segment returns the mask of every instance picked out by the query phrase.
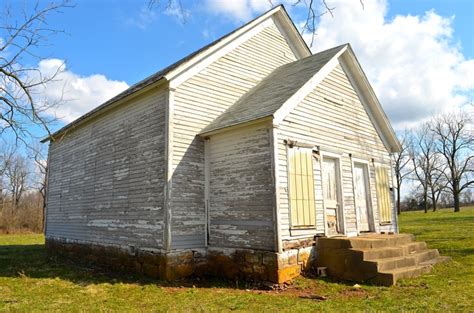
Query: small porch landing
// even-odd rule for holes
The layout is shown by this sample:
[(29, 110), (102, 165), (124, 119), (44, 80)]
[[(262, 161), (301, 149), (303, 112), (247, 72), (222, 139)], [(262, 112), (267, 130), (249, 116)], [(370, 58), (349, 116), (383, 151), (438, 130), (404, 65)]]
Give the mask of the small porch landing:
[(428, 249), (425, 242), (417, 242), (413, 234), (367, 234), (356, 237), (342, 237), (318, 238), (317, 247), (317, 267), (327, 267), (328, 275), (342, 279), (360, 282), (369, 282), (387, 286), (394, 285), (398, 279), (415, 277), (431, 271), (433, 265), (447, 259), (440, 256), (437, 249)]

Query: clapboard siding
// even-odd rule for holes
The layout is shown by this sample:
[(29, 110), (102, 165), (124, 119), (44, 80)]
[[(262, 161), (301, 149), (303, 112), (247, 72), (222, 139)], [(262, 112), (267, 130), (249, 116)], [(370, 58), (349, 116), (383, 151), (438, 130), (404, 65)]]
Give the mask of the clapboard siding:
[(276, 26), (272, 22), (270, 25), (177, 87), (174, 92), (173, 109), (173, 132), (172, 143), (173, 167), (171, 200), (172, 212), (171, 226), (172, 236), (172, 248), (180, 248), (193, 247), (205, 244), (204, 187), (204, 144), (197, 134), (237, 101), (241, 97), (277, 67), (297, 59), (285, 39)]
[(247, 248), (274, 250), (275, 245), (274, 228), (273, 190), (271, 168), (271, 129), (265, 124), (258, 124), (211, 136), (208, 143), (209, 147), (209, 246)]
[(155, 90), (137, 97), (76, 129), (50, 145), (46, 236), (103, 244), (126, 245), (151, 248), (161, 248), (163, 236), (164, 146), (164, 117), (166, 97), (165, 92)]
[[(359, 98), (342, 68), (339, 64), (303, 101), (297, 105), (283, 121), (279, 127), (277, 140), (278, 152), (278, 164), (281, 230), (282, 239), (287, 240), (292, 238), (290, 227), (288, 192), (287, 161), (287, 147), (283, 141), (289, 139), (304, 143), (320, 146), (322, 152), (335, 152), (341, 155), (342, 193), (345, 217), (346, 232), (353, 233), (357, 231), (353, 186), (352, 167), (352, 160), (350, 154), (356, 158), (379, 162), (390, 165), (390, 156)], [(308, 235), (324, 232), (324, 215), (320, 165), (315, 161), (315, 185), (317, 226), (316, 230), (308, 231)], [(394, 230), (395, 225), (380, 226), (378, 220), (377, 200), (375, 190), (375, 178), (374, 165), (370, 162), (370, 185), (373, 209), (375, 217), (377, 230)]]

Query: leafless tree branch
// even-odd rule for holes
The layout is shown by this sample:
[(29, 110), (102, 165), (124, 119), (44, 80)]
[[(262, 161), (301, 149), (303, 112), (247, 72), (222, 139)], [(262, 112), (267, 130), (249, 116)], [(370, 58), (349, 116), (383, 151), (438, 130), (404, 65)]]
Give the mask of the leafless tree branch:
[(42, 7), (39, 2), (29, 10), (23, 10), (21, 17), (15, 16), (7, 5), (1, 13), (0, 32), (0, 81), (0, 134), (12, 134), (16, 142), (28, 143), (32, 134), (30, 132), (31, 126), (39, 127), (49, 135), (51, 134), (49, 125), (55, 120), (45, 112), (54, 104), (41, 100), (38, 96), (38, 88), (43, 87), (49, 82), (55, 80), (63, 67), (59, 66), (56, 71), (46, 74), (37, 69), (26, 66), (27, 60), (31, 61), (31, 57), (39, 62), (44, 59), (37, 54), (38, 48), (46, 44), (51, 37), (63, 31), (52, 28), (48, 25), (48, 18), (51, 14), (60, 12), (64, 8), (71, 7), (66, 0), (61, 2), (54, 2)]

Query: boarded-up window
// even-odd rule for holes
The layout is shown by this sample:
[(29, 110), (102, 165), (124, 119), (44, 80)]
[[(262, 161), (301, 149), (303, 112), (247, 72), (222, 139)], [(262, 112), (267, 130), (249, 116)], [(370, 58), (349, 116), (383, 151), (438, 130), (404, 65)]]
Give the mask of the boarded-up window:
[(392, 215), (390, 195), (389, 184), (389, 179), (388, 168), (383, 166), (375, 166), (376, 174), (376, 189), (380, 219), (380, 223), (391, 223), (392, 219)]
[(310, 227), (315, 226), (315, 211), (314, 190), (314, 186), (312, 154), (312, 149), (297, 147), (289, 148), (289, 181), (291, 217), (291, 225), (298, 227)]

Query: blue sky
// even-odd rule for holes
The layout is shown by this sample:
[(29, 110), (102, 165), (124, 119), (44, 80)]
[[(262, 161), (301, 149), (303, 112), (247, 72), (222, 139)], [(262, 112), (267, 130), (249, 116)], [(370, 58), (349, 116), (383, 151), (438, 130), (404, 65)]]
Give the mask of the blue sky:
[[(163, 11), (163, 7), (156, 7), (149, 13), (146, 0), (99, 1), (85, 0), (76, 2), (74, 9), (66, 9), (63, 14), (57, 15), (51, 20), (52, 24), (66, 31), (67, 35), (58, 36), (54, 41), (54, 50), (50, 57), (65, 59), (69, 69), (80, 75), (103, 74), (113, 80), (123, 80), (130, 84), (137, 81), (225, 34), (245, 22), (211, 13), (206, 8), (204, 4), (193, 1), (183, 1), (184, 6), (191, 12), (184, 23), (178, 18)], [(443, 0), (434, 1), (428, 0), (411, 1), (409, 0), (389, 1), (388, 20), (397, 15), (423, 15), (426, 11), (433, 10), (444, 17), (453, 17), (454, 39), (462, 45), (461, 52), (468, 58), (474, 58), (474, 1), (466, 0), (447, 1)], [(302, 11), (290, 10), (295, 20), (302, 20)], [(336, 6), (335, 14), (342, 3)], [(254, 18), (260, 12), (253, 12)]]
[[(48, 59), (41, 63), (32, 65), (46, 72), (51, 71), (64, 63), (64, 71), (61, 77), (62, 81), (50, 85), (45, 91), (45, 97), (56, 98), (59, 90), (66, 90), (67, 102), (52, 113), (62, 118), (62, 123), (66, 123), (85, 113), (131, 85), (234, 29), (270, 8), (269, 0), (203, 0), (197, 1), (183, 0), (184, 16), (175, 8), (167, 9), (162, 6), (155, 6), (151, 11), (147, 5), (149, 0), (75, 0), (73, 8), (64, 9), (63, 13), (50, 16), (49, 25), (53, 28), (62, 29), (66, 32), (51, 38), (50, 44), (38, 52)], [(443, 1), (425, 0), (416, 1), (400, 0), (363, 0), (364, 8), (356, 0), (327, 0), (328, 6), (335, 7), (334, 18), (324, 15), (319, 22), (312, 50), (316, 52), (346, 42), (351, 43), (383, 106), (396, 129), (418, 124), (433, 114), (461, 106), (473, 99), (474, 89), (474, 1), (466, 0)], [(306, 11), (301, 7), (292, 7), (293, 0), (280, 0), (272, 3), (284, 3), (295, 23), (300, 26)], [(31, 6), (32, 2), (11, 1), (13, 7)], [(310, 39), (308, 33), (303, 38)]]

